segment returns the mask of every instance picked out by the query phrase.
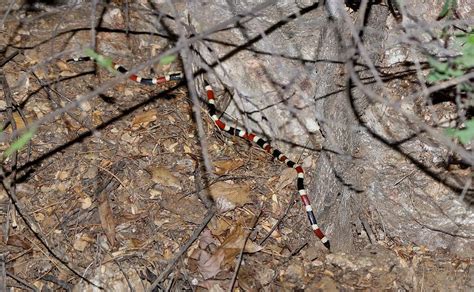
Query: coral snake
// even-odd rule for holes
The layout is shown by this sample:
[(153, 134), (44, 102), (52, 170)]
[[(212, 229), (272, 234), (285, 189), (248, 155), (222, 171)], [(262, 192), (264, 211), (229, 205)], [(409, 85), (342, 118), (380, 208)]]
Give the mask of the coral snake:
[[(215, 104), (215, 97), (214, 92), (211, 86), (208, 83), (205, 87), (207, 94), (207, 98), (209, 113), (216, 126), (221, 130), (226, 132), (231, 135), (240, 137), (256, 144), (265, 151), (272, 155), (276, 159), (285, 164), (290, 168), (295, 169), (297, 176), (297, 189), (302, 202), (304, 206), (314, 234), (317, 236), (326, 248), (330, 249), (330, 242), (318, 226), (311, 204), (304, 185), (304, 171), (302, 166), (292, 161), (279, 150), (274, 148), (266, 141), (262, 138), (252, 133), (249, 133), (241, 129), (230, 126), (221, 120), (217, 115), (217, 110)], [(129, 79), (144, 85), (152, 85), (165, 83), (171, 81), (181, 81), (184, 75), (180, 72), (174, 72), (169, 74), (155, 78), (142, 78), (134, 74), (130, 75)], [(112, 67), (117, 71), (124, 74), (128, 72), (128, 70), (119, 64), (112, 63)], [(67, 62), (75, 62), (92, 60), (88, 57), (80, 57), (67, 60)]]

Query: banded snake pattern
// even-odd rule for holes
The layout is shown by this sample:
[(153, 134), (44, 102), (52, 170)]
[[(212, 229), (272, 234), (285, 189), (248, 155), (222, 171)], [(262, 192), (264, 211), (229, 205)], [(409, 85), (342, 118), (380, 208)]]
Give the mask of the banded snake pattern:
[[(208, 84), (206, 84), (205, 88), (207, 96), (207, 105), (208, 103), (209, 114), (217, 127), (221, 130), (233, 136), (237, 136), (249, 141), (257, 145), (276, 159), (286, 165), (287, 167), (295, 169), (297, 175), (297, 179), (296, 183), (299, 196), (305, 208), (312, 230), (326, 248), (330, 250), (330, 242), (319, 227), (310, 202), (304, 183), (304, 171), (302, 166), (292, 161), (278, 149), (274, 148), (264, 139), (252, 133), (249, 133), (244, 130), (230, 126), (221, 120), (217, 115), (217, 110), (215, 104), (215, 95), (212, 87)], [(172, 73), (154, 78), (143, 78), (135, 74), (130, 75), (128, 79), (144, 85), (151, 85), (162, 84), (171, 81), (179, 81), (183, 80), (183, 74), (180, 72), (174, 72)], [(128, 72), (126, 68), (118, 64), (112, 63), (113, 69), (124, 74)], [(92, 58), (86, 57), (80, 57), (67, 60), (69, 62), (89, 61)]]

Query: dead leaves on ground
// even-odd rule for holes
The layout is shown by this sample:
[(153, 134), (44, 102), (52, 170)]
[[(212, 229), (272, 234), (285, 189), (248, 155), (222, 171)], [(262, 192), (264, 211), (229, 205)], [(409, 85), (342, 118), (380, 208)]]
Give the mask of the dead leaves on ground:
[(102, 193), (97, 200), (98, 202), (98, 209), (101, 225), (111, 246), (114, 247), (116, 243), (116, 230), (115, 232), (116, 225), (114, 217), (107, 194)]
[[(252, 240), (248, 240), (244, 248), (244, 243), (250, 232), (248, 225), (249, 220), (252, 216), (252, 212), (247, 210), (244, 206), (252, 203), (252, 196), (251, 185), (248, 181), (238, 182), (229, 180), (216, 182), (210, 186), (210, 193), (221, 212), (227, 212), (238, 207), (243, 207), (232, 212), (234, 219), (229, 219), (228, 215), (217, 217), (208, 224), (208, 229), (200, 236), (199, 240), (188, 253), (189, 257), (195, 261), (195, 269), (202, 277), (197, 285), (209, 289), (226, 289), (234, 271), (239, 253), (243, 250), (244, 253), (250, 254), (262, 251), (263, 247)], [(273, 185), (274, 196), (279, 197), (277, 192), (294, 187), (296, 180), (296, 172), (292, 169), (284, 169), (282, 173), (267, 180), (268, 185)], [(265, 246), (265, 253), (276, 256), (275, 262), (278, 262), (278, 257), (287, 256), (288, 251), (280, 246), (283, 237), (293, 232), (290, 228), (275, 229), (271, 236), (277, 243), (270, 243)], [(244, 165), (243, 160), (221, 160), (214, 163), (215, 171), (221, 175), (225, 175), (233, 172)], [(243, 272), (239, 274), (239, 286), (244, 287), (246, 280), (254, 279), (260, 271), (270, 275), (270, 282), (274, 274), (271, 269), (259, 271), (252, 266), (246, 266)], [(258, 224), (266, 233), (270, 231), (277, 219), (271, 217), (262, 219)], [(271, 200), (273, 210), (280, 214), (283, 206), (289, 203), (291, 196), (284, 199)], [(255, 282), (247, 287), (255, 287)], [(263, 200), (264, 195), (258, 200)], [(296, 271), (301, 272), (302, 268)]]
[[(236, 259), (242, 249), (246, 253), (256, 253), (264, 248), (251, 240), (248, 240), (244, 248), (244, 243), (250, 232), (248, 225), (249, 219), (252, 213), (243, 209), (238, 209), (237, 213), (241, 213), (232, 220), (225, 216), (218, 217), (211, 221), (206, 231), (201, 236), (198, 243), (189, 251), (188, 255), (196, 261), (196, 271), (201, 274), (202, 280), (198, 285), (202, 287), (207, 287), (219, 285), (216, 281), (217, 278), (221, 279), (225, 278), (230, 279), (233, 270), (236, 264)], [(251, 198), (257, 196), (251, 192), (251, 185), (248, 181), (242, 182), (229, 181), (219, 181), (209, 186), (210, 194), (216, 203), (219, 211), (223, 213), (252, 203)], [(275, 184), (275, 190), (282, 190), (294, 184), (296, 179), (296, 174), (294, 169), (285, 169), (279, 176), (270, 178), (270, 184)], [(233, 172), (244, 165), (244, 161), (240, 159), (234, 160), (222, 160), (214, 162), (215, 172), (221, 175), (225, 175)], [(266, 248), (267, 252), (273, 254), (278, 255), (282, 253), (281, 248), (276, 245), (269, 244)], [(272, 218), (267, 218), (258, 224), (263, 227), (268, 232), (277, 220), (267, 221)], [(272, 233), (272, 237), (277, 239), (277, 243), (281, 241), (281, 236), (280, 231), (276, 230)], [(280, 207), (280, 203), (271, 201)]]
[(219, 175), (223, 175), (232, 173), (234, 171), (239, 168), (243, 166), (245, 162), (241, 159), (229, 159), (225, 160), (222, 160), (214, 161), (213, 164), (215, 168), (215, 173)]
[[(201, 222), (206, 210), (193, 192), (192, 173), (196, 167), (193, 160), (182, 158), (190, 153), (199, 155), (192, 116), (185, 91), (172, 93), (173, 100), (157, 100), (158, 107), (152, 104), (136, 109), (137, 101), (148, 100), (143, 92), (154, 94), (155, 89), (146, 89), (131, 82), (124, 82), (103, 94), (102, 99), (95, 98), (82, 103), (78, 109), (55, 120), (36, 137), (32, 155), (41, 155), (81, 133), (100, 124), (106, 126), (89, 138), (49, 158), (29, 183), (33, 190), (21, 197), (26, 206), (32, 206), (33, 217), (61, 249), (72, 263), (85, 267), (99, 259), (104, 260), (109, 252), (121, 263), (136, 252), (147, 266), (150, 261), (159, 270), (163, 262), (174, 257), (176, 252), (190, 235), (196, 223)], [(252, 208), (252, 202), (260, 202), (270, 198), (279, 173), (274, 171), (270, 156), (256, 147), (248, 152), (248, 144), (236, 137), (235, 142), (227, 145), (213, 136), (217, 131), (206, 118), (210, 157), (214, 160), (210, 191), (221, 212), (209, 227), (208, 236), (201, 236), (194, 251), (198, 256), (195, 261), (196, 274), (210, 280), (221, 272), (232, 271), (237, 257), (250, 230), (245, 222), (252, 215), (246, 208)], [(27, 121), (35, 120), (76, 99), (112, 76), (102, 69), (97, 76), (84, 76), (88, 79), (71, 78), (71, 84), (64, 82), (65, 97), (57, 95), (56, 100), (47, 99), (45, 95), (32, 98), (33, 104), (25, 110)], [(62, 77), (79, 76), (93, 67), (93, 63), (73, 64), (58, 60), (53, 66), (35, 69), (36, 75), (46, 83)], [(15, 89), (19, 92), (17, 102), (22, 101), (29, 91), (39, 88), (41, 84), (23, 73), (14, 75)], [(38, 247), (13, 233), (7, 243), (19, 253), (11, 255), (22, 265), (22, 253), (28, 251), (39, 254)], [(35, 277), (43, 275), (45, 266), (38, 256), (29, 256), (28, 261), (41, 264), (23, 265), (24, 271), (17, 274)], [(120, 272), (105, 264), (101, 267), (93, 266), (87, 271), (97, 277), (120, 276)], [(96, 194), (102, 173), (105, 180), (120, 180), (119, 187)], [(26, 62), (36, 65), (47, 56), (31, 49), (26, 56)], [(272, 214), (259, 221), (259, 229), (270, 230), (278, 214)], [(109, 125), (103, 122), (119, 116), (124, 108), (135, 108), (130, 116), (122, 118)], [(257, 253), (262, 248), (250, 239), (244, 249), (246, 253)], [(127, 166), (124, 174), (110, 168), (119, 160), (127, 160)], [(13, 117), (20, 129), (26, 125), (16, 112)], [(271, 183), (264, 180), (273, 175), (275, 179)], [(266, 245), (266, 251), (279, 252)], [(104, 270), (114, 271), (108, 276), (103, 274)], [(215, 182), (224, 176), (229, 180)], [(267, 200), (266, 211), (272, 202)], [(0, 192), (0, 199), (7, 197)], [(41, 271), (37, 275), (29, 271)], [(293, 181), (296, 174), (290, 173)]]
[(180, 181), (169, 169), (164, 166), (157, 165), (159, 166), (154, 166), (148, 169), (152, 176), (152, 181), (157, 184), (159, 184), (166, 187), (173, 187), (181, 190), (181, 186)]
[(146, 111), (136, 114), (133, 119), (132, 124), (131, 126), (132, 130), (136, 130), (140, 128), (140, 127), (145, 128), (151, 123), (157, 120), (157, 112), (156, 108), (151, 110)]
[[(251, 199), (252, 193), (250, 184), (246, 182), (242, 183), (229, 180), (225, 181), (217, 181), (209, 186), (209, 191), (210, 195), (216, 204), (217, 208), (220, 213), (223, 213), (245, 205), (251, 203)], [(215, 173), (219, 175), (225, 175), (233, 172), (245, 164), (242, 159), (228, 159), (215, 161), (213, 163)]]
[(234, 183), (222, 181), (214, 183), (210, 187), (210, 194), (216, 204), (217, 208), (221, 213), (235, 209), (236, 207), (240, 207), (251, 202), (251, 194), (250, 185), (243, 183)]
[(287, 168), (283, 170), (280, 175), (277, 183), (275, 189), (278, 190), (282, 190), (286, 187), (290, 185), (295, 183), (297, 176), (297, 175), (296, 171), (292, 168)]
[(74, 244), (73, 242), (73, 247), (75, 250), (83, 252), (90, 244), (94, 244), (95, 242), (95, 238), (83, 233), (80, 233), (75, 236)]
[[(230, 229), (229, 233), (225, 236), (216, 236), (212, 234), (211, 230), (207, 230), (201, 237), (197, 248), (191, 252), (190, 256), (197, 261), (198, 270), (205, 281), (214, 277), (222, 271), (229, 271), (235, 264), (236, 257), (243, 248), (245, 253), (255, 253), (261, 250), (263, 248), (249, 239), (244, 246), (245, 241), (249, 235), (250, 231), (249, 227), (245, 227), (240, 222), (237, 225)], [(216, 249), (216, 244), (220, 244)]]

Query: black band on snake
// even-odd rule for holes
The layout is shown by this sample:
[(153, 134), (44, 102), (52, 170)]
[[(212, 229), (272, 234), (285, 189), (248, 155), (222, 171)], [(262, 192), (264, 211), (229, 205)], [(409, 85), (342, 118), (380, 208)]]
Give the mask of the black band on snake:
[[(261, 148), (270, 154), (276, 159), (285, 164), (290, 168), (295, 169), (297, 177), (296, 182), (298, 193), (304, 206), (312, 229), (314, 233), (320, 240), (326, 248), (330, 249), (330, 245), (329, 241), (321, 230), (318, 225), (304, 185), (304, 171), (302, 166), (292, 161), (279, 150), (274, 148), (266, 141), (260, 137), (252, 133), (248, 133), (242, 129), (231, 127), (218, 118), (215, 103), (215, 96), (211, 86), (210, 85), (206, 85), (207, 98), (209, 113), (216, 126), (221, 130), (226, 132), (231, 135), (240, 137), (258, 145)], [(183, 79), (183, 74), (180, 72), (176, 72), (155, 78), (143, 78), (133, 74), (128, 78), (143, 85), (149, 85), (162, 84), (171, 81), (179, 81)], [(120, 73), (128, 73), (127, 69), (120, 65), (112, 63), (112, 67)], [(87, 61), (92, 59), (88, 57), (81, 57), (67, 60), (68, 62)]]
[(216, 125), (219, 129), (228, 133), (231, 135), (240, 137), (256, 144), (261, 148), (272, 155), (275, 158), (289, 167), (295, 169), (297, 176), (297, 189), (302, 202), (305, 208), (312, 229), (315, 235), (319, 238), (326, 248), (330, 249), (330, 243), (318, 225), (304, 185), (304, 171), (302, 167), (289, 159), (280, 151), (274, 148), (266, 141), (260, 137), (252, 133), (248, 133), (244, 130), (232, 127), (220, 120), (216, 113), (215, 100), (214, 93), (211, 86), (207, 85), (206, 87), (209, 110), (209, 114)]

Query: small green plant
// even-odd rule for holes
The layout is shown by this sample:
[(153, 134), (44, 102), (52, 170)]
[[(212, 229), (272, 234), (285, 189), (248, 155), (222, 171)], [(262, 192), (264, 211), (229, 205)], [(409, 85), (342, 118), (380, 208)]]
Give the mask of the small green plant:
[(443, 7), (441, 11), (438, 16), (438, 20), (445, 18), (446, 16), (450, 17), (453, 13), (455, 10), (457, 6), (457, 0), (445, 0)]
[(88, 47), (85, 51), (86, 56), (90, 57), (93, 60), (100, 66), (106, 68), (109, 72), (114, 73), (117, 71), (113, 68), (113, 63), (111, 58), (105, 56), (97, 53), (93, 50), (89, 48)]
[(10, 156), (15, 152), (19, 150), (25, 146), (32, 138), (36, 132), (36, 127), (31, 127), (24, 133), (7, 149), (5, 151), (2, 156), (3, 160)]
[(446, 133), (450, 136), (458, 138), (461, 143), (466, 145), (467, 144), (474, 139), (474, 119), (471, 119), (465, 122), (465, 128), (463, 129), (455, 129), (449, 128), (451, 129), (446, 129)]
[(176, 58), (176, 56), (174, 55), (169, 55), (162, 57), (160, 60), (159, 64), (162, 65), (166, 65), (172, 63)]
[[(110, 72), (112, 73), (116, 73), (116, 71), (113, 67), (113, 62), (111, 58), (105, 56), (100, 54), (89, 48), (88, 48), (84, 50), (85, 54), (85, 55), (89, 57), (93, 60), (100, 66), (105, 68)], [(162, 57), (159, 62), (160, 65), (166, 65), (171, 63), (176, 60), (176, 56), (174, 55), (168, 55), (163, 57)]]
[[(472, 32), (456, 35), (454, 45), (459, 48), (461, 53), (457, 56), (449, 60), (443, 61), (438, 60), (432, 57), (428, 59), (431, 69), (427, 77), (427, 82), (431, 84), (463, 76), (474, 69), (474, 32)], [(446, 134), (452, 137), (458, 138), (461, 143), (465, 145), (474, 140), (474, 119), (470, 119), (464, 122), (465, 126), (463, 129), (459, 129), (451, 128), (446, 130)], [(468, 97), (465, 103), (466, 108), (473, 105), (474, 101), (473, 95), (474, 91), (474, 87), (470, 81), (466, 81), (457, 85), (459, 95), (460, 94), (466, 94)], [(441, 18), (445, 17), (449, 11), (453, 11), (456, 5), (456, 1), (449, 1), (447, 0), (440, 14)]]
[[(470, 32), (469, 34), (465, 34), (456, 36), (456, 42), (462, 44), (461, 54), (448, 61), (440, 61), (432, 57), (428, 58), (428, 62), (432, 68), (427, 78), (427, 82), (432, 84), (441, 81), (462, 76), (470, 69), (474, 68), (474, 32)], [(469, 90), (468, 88), (465, 89)]]

